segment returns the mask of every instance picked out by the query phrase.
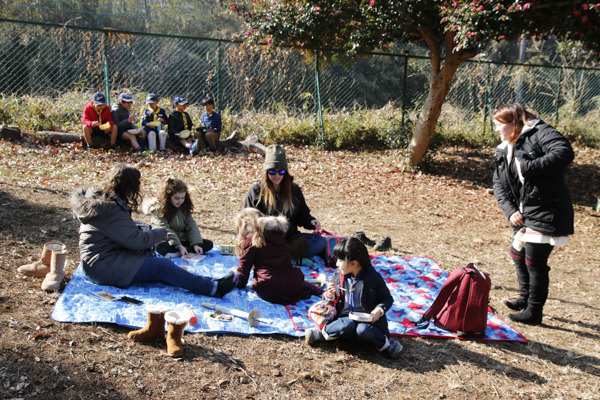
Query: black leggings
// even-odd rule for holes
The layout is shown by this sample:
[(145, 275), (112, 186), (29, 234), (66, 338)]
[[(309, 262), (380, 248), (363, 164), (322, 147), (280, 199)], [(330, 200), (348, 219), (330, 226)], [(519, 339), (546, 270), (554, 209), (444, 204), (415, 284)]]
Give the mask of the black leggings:
[[(174, 246), (171, 246), (168, 242), (164, 241), (156, 245), (156, 252), (163, 256), (164, 256), (168, 253), (173, 253), (178, 252), (178, 248)], [(203, 244), (199, 246), (203, 248), (203, 255), (209, 251), (213, 248), (213, 242), (207, 239), (203, 239)], [(195, 251), (191, 247), (189, 241), (183, 241), (181, 244), (185, 247), (188, 252), (192, 253)]]

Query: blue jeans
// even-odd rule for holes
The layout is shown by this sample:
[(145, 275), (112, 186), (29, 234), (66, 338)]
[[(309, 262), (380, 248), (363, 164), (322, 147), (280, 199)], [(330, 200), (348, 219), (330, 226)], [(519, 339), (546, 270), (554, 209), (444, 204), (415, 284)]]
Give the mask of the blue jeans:
[(342, 339), (357, 339), (364, 342), (372, 343), (379, 349), (383, 348), (387, 342), (387, 337), (377, 328), (371, 324), (367, 323), (356, 322), (347, 317), (340, 317), (327, 324), (323, 329), (323, 330), (326, 335), (327, 340)]
[(185, 270), (173, 263), (170, 259), (149, 257), (144, 262), (132, 281), (132, 283), (141, 282), (155, 282), (159, 281), (169, 285), (185, 289), (195, 294), (209, 296), (214, 296), (217, 290), (217, 281), (207, 277), (193, 274)]
[(304, 233), (299, 233), (299, 235), (307, 239), (309, 243), (309, 249), (307, 253), (302, 256), (308, 258), (317, 255), (324, 255), (326, 244), (326, 239), (322, 236), (314, 234)]

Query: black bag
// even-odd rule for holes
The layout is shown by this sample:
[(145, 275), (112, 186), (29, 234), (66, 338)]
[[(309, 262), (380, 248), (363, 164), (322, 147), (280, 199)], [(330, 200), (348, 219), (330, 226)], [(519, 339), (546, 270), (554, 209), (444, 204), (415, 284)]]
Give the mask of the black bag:
[[(137, 226), (139, 230), (143, 231), (147, 231), (152, 229), (152, 225), (145, 222), (136, 220), (133, 220), (134, 222)], [(142, 251), (143, 253), (148, 255), (151, 257), (156, 257), (156, 251), (155, 246), (151, 246), (151, 247)]]

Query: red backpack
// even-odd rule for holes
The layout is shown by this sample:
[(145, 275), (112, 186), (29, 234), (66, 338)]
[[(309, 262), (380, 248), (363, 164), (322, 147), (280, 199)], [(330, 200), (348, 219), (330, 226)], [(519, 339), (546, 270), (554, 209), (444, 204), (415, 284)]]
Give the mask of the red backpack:
[(423, 316), (416, 324), (420, 325), (434, 318), (434, 324), (439, 328), (457, 333), (458, 337), (463, 338), (473, 337), (478, 338), (484, 337), (487, 325), (487, 320), (489, 293), (491, 286), (491, 281), (487, 273), (481, 271), (473, 264), (469, 264), (465, 267), (456, 269), (450, 274), (433, 303)]

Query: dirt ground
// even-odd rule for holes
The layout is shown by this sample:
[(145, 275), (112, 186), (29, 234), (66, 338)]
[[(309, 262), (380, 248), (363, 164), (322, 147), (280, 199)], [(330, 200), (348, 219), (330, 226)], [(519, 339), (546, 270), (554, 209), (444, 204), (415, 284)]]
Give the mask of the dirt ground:
[[(70, 247), (63, 289), (78, 264), (78, 224), (73, 220), (67, 195), (78, 185), (95, 183), (117, 161), (136, 165), (142, 171), (144, 195), (150, 196), (161, 180), (172, 174), (189, 182), (196, 206), (195, 218), (203, 235), (218, 244), (233, 243), (232, 215), (240, 209), (247, 189), (259, 176), (263, 156), (243, 149), (193, 158), (181, 154), (139, 156), (121, 152), (111, 155), (99, 151), (85, 152), (75, 145), (42, 146), (31, 139), (16, 143), (0, 142), (0, 398), (89, 399), (197, 398), (202, 399), (361, 399), (599, 399), (600, 391), (600, 213), (593, 211), (600, 192), (600, 150), (576, 148), (577, 157), (567, 176), (576, 211), (575, 234), (568, 245), (556, 248), (551, 257), (551, 286), (542, 326), (513, 325), (530, 343), (471, 341), (416, 338), (398, 338), (404, 349), (398, 361), (385, 358), (368, 346), (331, 342), (308, 348), (301, 339), (281, 335), (244, 337), (235, 335), (185, 334), (185, 356), (176, 360), (165, 355), (165, 344), (135, 344), (127, 339), (128, 329), (110, 324), (64, 324), (52, 320), (51, 313), (60, 293), (46, 293), (40, 289), (41, 279), (18, 275), (17, 267), (38, 258), (43, 244), (56, 239)], [(512, 233), (490, 190), (493, 165), (493, 149), (444, 148), (418, 173), (402, 172), (395, 152), (324, 152), (307, 148), (288, 148), (290, 170), (301, 187), (314, 216), (322, 222), (324, 228), (346, 236), (363, 229), (373, 239), (390, 236), (394, 255), (431, 257), (448, 271), (474, 261), (492, 277), (490, 307), (504, 320), (509, 312), (501, 300), (516, 297), (517, 282), (508, 252)], [(148, 216), (134, 215), (136, 219), (149, 221)]]

